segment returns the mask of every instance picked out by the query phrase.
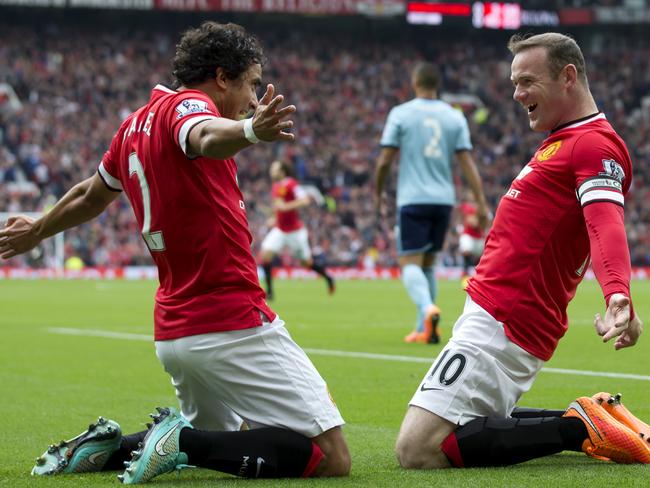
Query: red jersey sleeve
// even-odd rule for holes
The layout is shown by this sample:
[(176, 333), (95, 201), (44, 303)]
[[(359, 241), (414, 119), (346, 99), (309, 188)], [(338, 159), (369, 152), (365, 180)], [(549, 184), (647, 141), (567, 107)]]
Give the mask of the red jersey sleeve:
[(590, 243), (590, 251), (593, 267), (607, 304), (614, 293), (621, 293), (630, 298), (630, 286), (631, 266), (624, 221), (624, 196), (630, 186), (632, 169), (628, 154), (621, 142), (594, 132), (583, 135), (574, 147), (573, 160), (575, 171), (576, 195), (582, 207)]
[(109, 190), (122, 192), (123, 188), (120, 178), (120, 171), (118, 162), (119, 144), (122, 138), (122, 131), (118, 131), (114, 136), (108, 150), (106, 151), (98, 168), (98, 173), (102, 180)]
[(607, 304), (614, 293), (621, 293), (630, 298), (630, 280), (631, 272), (630, 257), (624, 223), (623, 208), (606, 202), (599, 202), (584, 208), (583, 212), (589, 235), (592, 263), (595, 274), (601, 287)]
[(632, 169), (630, 160), (626, 150), (621, 141), (606, 136), (605, 134), (594, 131), (585, 133), (575, 144), (573, 148), (572, 161), (574, 171), (577, 196), (582, 207), (594, 202), (611, 202), (621, 206), (624, 206), (624, 195), (630, 187)]
[(297, 182), (296, 180), (292, 178), (288, 178), (285, 185), (286, 193), (285, 201), (291, 201), (296, 199), (296, 195), (295, 194), (297, 186)]
[(191, 129), (197, 124), (203, 121), (208, 120), (215, 119), (221, 116), (212, 100), (206, 95), (198, 91), (192, 90), (188, 90), (180, 93), (173, 101), (173, 108), (168, 115), (170, 119), (170, 126), (175, 142), (188, 157), (195, 157), (195, 154), (190, 154), (187, 145), (187, 138)]

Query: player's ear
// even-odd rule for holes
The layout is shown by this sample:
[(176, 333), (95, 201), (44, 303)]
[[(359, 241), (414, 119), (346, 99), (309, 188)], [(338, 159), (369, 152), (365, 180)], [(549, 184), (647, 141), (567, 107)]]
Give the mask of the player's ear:
[(225, 90), (227, 87), (228, 82), (228, 78), (223, 68), (219, 67), (217, 67), (215, 77), (215, 81), (217, 85), (220, 89)]
[(561, 73), (563, 80), (568, 87), (576, 85), (577, 79), (577, 69), (574, 64), (567, 64), (563, 69)]

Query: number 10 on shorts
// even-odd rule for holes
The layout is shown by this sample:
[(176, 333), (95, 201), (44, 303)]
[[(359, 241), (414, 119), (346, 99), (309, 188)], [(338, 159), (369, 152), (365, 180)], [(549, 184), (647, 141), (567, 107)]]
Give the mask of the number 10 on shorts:
[(458, 380), (466, 365), (467, 359), (464, 355), (458, 352), (450, 355), (450, 349), (446, 349), (434, 364), (433, 368), (422, 384), (420, 390), (425, 391), (440, 390), (451, 385)]

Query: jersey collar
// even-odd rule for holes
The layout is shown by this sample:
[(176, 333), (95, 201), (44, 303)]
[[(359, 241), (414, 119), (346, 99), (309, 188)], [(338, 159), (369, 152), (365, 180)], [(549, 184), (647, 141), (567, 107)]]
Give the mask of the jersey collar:
[(168, 93), (177, 93), (176, 91), (169, 88), (161, 84), (157, 84), (154, 88), (153, 90), (159, 90)]
[(561, 130), (565, 129), (578, 127), (586, 124), (596, 120), (605, 119), (606, 121), (606, 116), (600, 111), (595, 113), (579, 119), (575, 120), (562, 124), (551, 130), (550, 134), (553, 134)]

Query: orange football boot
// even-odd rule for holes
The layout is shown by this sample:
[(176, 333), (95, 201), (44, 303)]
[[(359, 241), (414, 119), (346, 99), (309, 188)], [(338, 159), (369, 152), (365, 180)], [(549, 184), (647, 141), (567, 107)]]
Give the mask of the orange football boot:
[(424, 321), (424, 332), (426, 340), (423, 342), (433, 344), (438, 344), (440, 341), (440, 330), (439, 323), (441, 310), (435, 305), (430, 305), (425, 314)]
[(425, 332), (419, 332), (415, 330), (404, 337), (404, 342), (411, 343), (425, 343), (425, 344), (429, 342), (429, 335)]
[(611, 416), (598, 402), (589, 397), (580, 397), (569, 405), (563, 417), (574, 417), (582, 420), (587, 429), (589, 436), (583, 443), (582, 449), (588, 456), (603, 460), (608, 459), (618, 463), (629, 464), (637, 463), (650, 464), (650, 448), (637, 433)]
[(628, 427), (635, 432), (638, 432), (641, 438), (646, 441), (646, 444), (650, 446), (650, 426), (633, 415), (621, 402), (622, 394), (612, 395), (606, 392), (600, 392), (592, 396), (592, 399), (599, 403), (610, 415)]
[(422, 333), (420, 333), (416, 330), (415, 330), (405, 336), (404, 338), (404, 342), (409, 343), (413, 343), (417, 342), (418, 336)]

